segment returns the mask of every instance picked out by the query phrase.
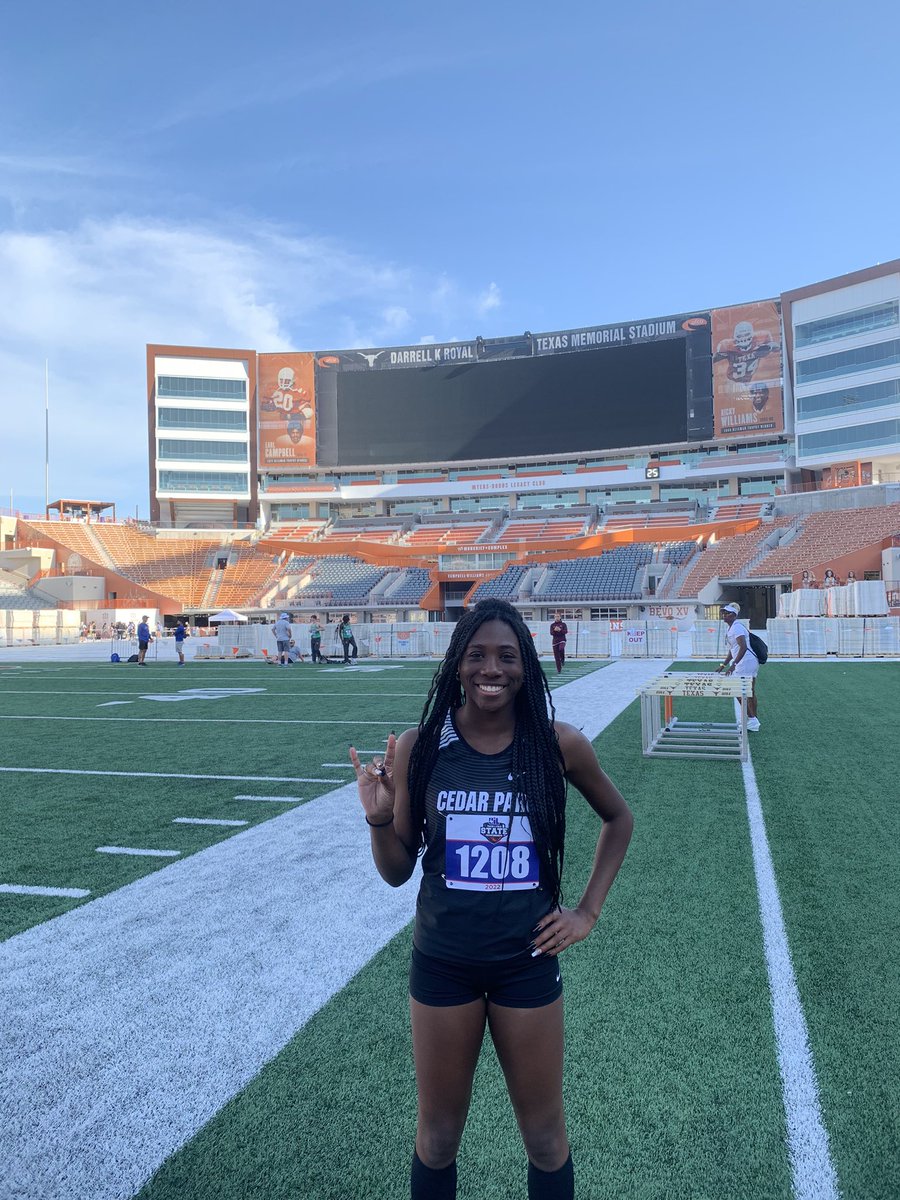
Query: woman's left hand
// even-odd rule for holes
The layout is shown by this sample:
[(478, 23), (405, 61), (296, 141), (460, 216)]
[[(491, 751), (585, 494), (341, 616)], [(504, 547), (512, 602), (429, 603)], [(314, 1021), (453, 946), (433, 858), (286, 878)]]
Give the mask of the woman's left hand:
[(596, 920), (579, 908), (569, 909), (562, 907), (544, 917), (535, 931), (533, 950), (537, 953), (549, 956), (557, 956), (572, 945), (587, 938), (594, 926)]

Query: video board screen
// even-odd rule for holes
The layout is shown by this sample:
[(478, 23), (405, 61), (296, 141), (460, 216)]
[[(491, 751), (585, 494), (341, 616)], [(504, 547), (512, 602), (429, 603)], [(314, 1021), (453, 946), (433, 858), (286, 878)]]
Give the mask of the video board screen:
[(697, 434), (690, 405), (687, 337), (676, 336), (632, 345), (608, 345), (601, 348), (479, 361), (437, 361), (419, 367), (412, 358), (396, 369), (327, 370), (338, 359), (320, 358), (319, 414), (327, 396), (334, 406), (335, 460), (340, 465), (376, 465), (548, 455), (685, 441)]

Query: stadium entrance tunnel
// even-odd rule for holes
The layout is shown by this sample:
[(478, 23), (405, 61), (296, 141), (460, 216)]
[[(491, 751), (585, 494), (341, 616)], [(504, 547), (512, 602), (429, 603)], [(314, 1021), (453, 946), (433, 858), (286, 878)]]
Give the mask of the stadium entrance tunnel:
[(741, 617), (749, 622), (749, 626), (754, 629), (764, 628), (768, 620), (777, 616), (778, 608), (778, 596), (782, 589), (778, 584), (758, 584), (730, 583), (722, 580), (722, 604), (733, 601), (740, 603)]

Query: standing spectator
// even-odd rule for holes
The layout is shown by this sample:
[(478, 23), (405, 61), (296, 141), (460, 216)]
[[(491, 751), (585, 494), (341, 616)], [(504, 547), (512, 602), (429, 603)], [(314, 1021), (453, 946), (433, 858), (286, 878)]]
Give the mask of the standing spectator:
[(148, 622), (148, 615), (144, 615), (137, 627), (138, 651), (138, 666), (147, 666), (144, 660), (151, 640), (151, 634)]
[(318, 619), (317, 614), (312, 614), (309, 619), (309, 631), (311, 658), (312, 663), (322, 663), (321, 647), (322, 631)]
[[(135, 624), (133, 620), (128, 622), (127, 629), (127, 636), (130, 640), (135, 638)], [(145, 616), (144, 621), (148, 620)]]
[(273, 627), (273, 633), (275, 638), (280, 664), (285, 667), (288, 663), (288, 655), (291, 639), (291, 624), (289, 614), (283, 612), (276, 621)]
[(747, 728), (751, 731), (759, 731), (760, 723), (758, 719), (755, 683), (759, 668), (759, 661), (751, 648), (749, 631), (745, 623), (738, 620), (740, 606), (733, 602), (723, 606), (722, 617), (727, 626), (726, 636), (729, 648), (728, 655), (717, 671), (728, 675), (735, 674), (739, 677), (749, 677), (752, 681), (752, 694), (747, 700)]
[(338, 634), (340, 639), (343, 652), (343, 661), (344, 665), (350, 665), (351, 661), (351, 653), (353, 662), (357, 659), (358, 653), (358, 648), (353, 633), (349, 614), (344, 614), (338, 628)]
[(833, 570), (829, 568), (826, 570), (823, 582), (823, 588), (828, 588), (838, 586), (840, 585), (840, 581), (836, 576)]
[(565, 652), (568, 629), (567, 625), (562, 618), (561, 614), (558, 610), (554, 615), (554, 620), (550, 627), (553, 652), (557, 672), (561, 673), (565, 660)]
[(847, 575), (846, 583), (849, 585), (857, 582), (857, 578), (854, 570), (848, 570)]
[(175, 646), (178, 657), (178, 666), (185, 665), (184, 648), (184, 641), (189, 635), (185, 623), (184, 618), (179, 618), (174, 632)]

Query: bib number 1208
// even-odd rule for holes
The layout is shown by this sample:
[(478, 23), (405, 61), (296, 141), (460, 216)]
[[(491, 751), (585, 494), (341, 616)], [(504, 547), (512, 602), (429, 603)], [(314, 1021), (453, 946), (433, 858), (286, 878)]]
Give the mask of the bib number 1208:
[(500, 823), (493, 819), (473, 814), (451, 814), (447, 817), (445, 878), (448, 888), (488, 891), (534, 889), (539, 885), (539, 865), (527, 818), (514, 816), (512, 829), (508, 829), (508, 817)]

